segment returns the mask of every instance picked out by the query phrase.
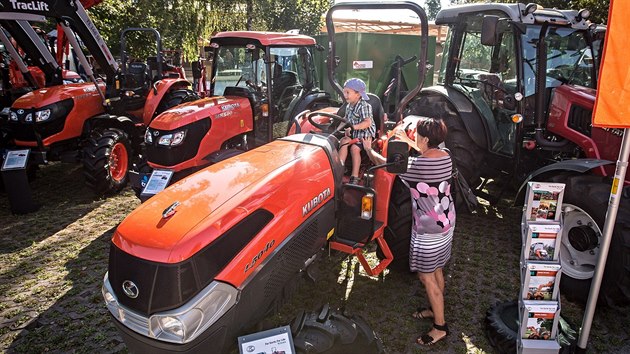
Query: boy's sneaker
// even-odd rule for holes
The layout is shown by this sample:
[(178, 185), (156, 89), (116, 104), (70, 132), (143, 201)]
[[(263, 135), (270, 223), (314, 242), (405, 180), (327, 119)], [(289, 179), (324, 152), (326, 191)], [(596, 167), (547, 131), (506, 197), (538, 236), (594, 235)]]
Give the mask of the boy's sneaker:
[(358, 185), (360, 180), (358, 177), (352, 176), (351, 176), (348, 183), (351, 184)]

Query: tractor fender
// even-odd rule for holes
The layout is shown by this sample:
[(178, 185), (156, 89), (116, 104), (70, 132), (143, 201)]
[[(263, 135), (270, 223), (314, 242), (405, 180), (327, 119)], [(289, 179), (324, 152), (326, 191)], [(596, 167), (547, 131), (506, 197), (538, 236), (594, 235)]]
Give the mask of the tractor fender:
[(157, 108), (168, 91), (184, 88), (191, 86), (190, 82), (184, 79), (180, 78), (173, 79), (169, 78), (165, 78), (154, 83), (152, 89), (150, 89), (147, 97), (145, 107), (143, 113), (143, 123), (148, 126), (155, 113)]
[(529, 174), (520, 187), (514, 200), (514, 206), (523, 205), (524, 195), (527, 188), (527, 183), (537, 176), (552, 171), (569, 171), (581, 173), (584, 173), (595, 168), (613, 163), (613, 161), (597, 159), (574, 159), (570, 160), (566, 160), (551, 164), (538, 169)]
[(107, 114), (102, 114), (91, 118), (84, 124), (83, 131), (83, 136), (87, 137), (90, 135), (91, 131), (98, 127), (110, 127), (119, 129), (125, 131), (128, 135), (135, 147), (137, 137), (135, 133), (135, 122), (131, 118), (124, 116), (118, 116)]
[(427, 96), (436, 95), (444, 97), (456, 110), (460, 117), (469, 135), (475, 144), (484, 149), (487, 149), (489, 145), (488, 140), (488, 132), (493, 133), (491, 130), (494, 126), (494, 133), (497, 134), (495, 125), (484, 121), (481, 115), (471, 101), (462, 93), (453, 88), (439, 85), (424, 88), (420, 91), (419, 96)]

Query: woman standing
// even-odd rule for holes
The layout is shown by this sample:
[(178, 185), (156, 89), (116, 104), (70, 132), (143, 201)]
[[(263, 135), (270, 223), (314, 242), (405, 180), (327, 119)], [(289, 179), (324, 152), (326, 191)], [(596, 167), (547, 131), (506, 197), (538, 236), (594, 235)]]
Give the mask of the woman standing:
[[(395, 134), (398, 139), (406, 142), (422, 155), (417, 157), (409, 157), (407, 172), (398, 176), (410, 188), (412, 212), (412, 224), (409, 261), (411, 271), (416, 272), (426, 291), (430, 305), (430, 309), (420, 308), (412, 316), (419, 319), (433, 318), (433, 326), (428, 332), (417, 339), (419, 345), (432, 345), (446, 337), (449, 333), (444, 314), (444, 284), (443, 268), (450, 258), (452, 239), (456, 218), (453, 199), (450, 192), (451, 188), (452, 162), (449, 154), (438, 147), (445, 139), (448, 130), (442, 120), (423, 117), (417, 123), (415, 141), (408, 138), (402, 126), (396, 129)], [(371, 149), (372, 139), (363, 139), (363, 145), (372, 162), (379, 164), (385, 162), (385, 158)]]

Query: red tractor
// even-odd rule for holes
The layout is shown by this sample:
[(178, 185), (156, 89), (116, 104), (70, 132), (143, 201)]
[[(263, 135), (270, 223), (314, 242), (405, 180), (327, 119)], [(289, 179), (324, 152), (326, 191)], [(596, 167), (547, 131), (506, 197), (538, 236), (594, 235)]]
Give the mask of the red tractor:
[[(412, 114), (432, 114), (443, 118), (450, 129), (446, 144), (453, 153), (459, 169), (472, 186), (478, 186), (477, 194), (494, 203), (510, 186), (521, 186), (520, 197), (528, 180), (566, 183), (562, 213), (564, 220), (561, 257), (563, 277), (560, 284), (567, 297), (585, 301), (597, 259), (614, 169), (612, 162), (618, 158), (622, 134), (621, 130), (596, 128), (591, 125), (601, 47), (606, 28), (588, 22), (588, 11), (545, 9), (535, 4), (495, 4), (485, 3), (450, 7), (439, 11), (435, 24), (449, 25), (450, 31), (445, 46), (439, 85), (423, 89), (408, 111)], [(627, 301), (630, 294), (630, 201), (627, 186), (619, 210), (602, 286), (600, 298), (609, 303), (621, 303)], [(484, 183), (492, 179), (502, 187), (493, 196), (483, 192)]]
[(207, 54), (212, 67), (210, 79), (210, 97), (187, 103), (159, 115), (150, 124), (144, 137), (146, 165), (141, 164), (131, 171), (132, 186), (143, 201), (156, 192), (141, 194), (154, 170), (173, 172), (172, 183), (210, 164), (215, 163), (294, 132), (300, 132), (295, 116), (300, 112), (330, 106), (332, 102), (330, 95), (318, 89), (312, 53), (316, 46), (315, 40), (308, 36), (286, 33), (258, 32), (221, 32), (212, 38)]
[[(162, 64), (161, 47), (159, 33), (152, 29), (130, 29), (123, 32), (121, 41), (123, 57), (121, 70), (103, 40), (80, 3), (73, 1), (40, 1), (38, 6), (19, 6), (14, 1), (0, 0), (0, 14), (2, 19), (18, 17), (30, 21), (37, 21), (47, 17), (56, 20), (60, 25), (83, 69), (92, 82), (54, 86), (33, 91), (17, 99), (11, 107), (8, 125), (13, 135), (15, 146), (32, 149), (29, 164), (42, 164), (52, 160), (83, 163), (86, 182), (97, 194), (112, 194), (122, 189), (128, 181), (128, 171), (134, 151), (138, 151), (146, 128), (155, 115), (184, 101), (198, 98), (193, 92), (187, 89), (191, 84), (185, 79), (169, 75)], [(150, 31), (157, 37), (157, 55), (153, 61), (127, 63), (125, 56), (124, 35), (131, 30)], [(78, 37), (93, 57), (103, 78), (97, 77), (81, 48)]]
[[(206, 352), (226, 353), (236, 342), (236, 337), (277, 309), (288, 297), (295, 280), (314, 260), (328, 241), (334, 249), (357, 255), (369, 274), (378, 274), (393, 261), (406, 264), (407, 258), (395, 259), (383, 236), (392, 230), (403, 232), (397, 239), (407, 238), (408, 247), (411, 223), (410, 207), (403, 216), (397, 204), (409, 195), (409, 190), (398, 182), (395, 174), (406, 170), (408, 145), (402, 142), (385, 140), (383, 153), (388, 156), (388, 163), (368, 168), (363, 185), (344, 183), (344, 168), (339, 159), (339, 140), (347, 120), (330, 112), (320, 117), (315, 111), (306, 118), (327, 131), (292, 134), (211, 165), (179, 181), (151, 198), (130, 214), (115, 231), (111, 244), (108, 272), (105, 276), (102, 291), (107, 306), (130, 351), (151, 353)], [(328, 12), (327, 23), (335, 11), (357, 9), (379, 11), (389, 9), (418, 18), (422, 25), (420, 59), (425, 64), (428, 38), (428, 26), (425, 12), (414, 2), (336, 3)], [(378, 243), (384, 258), (377, 266), (370, 266), (363, 257), (362, 248), (371, 241)], [(343, 343), (352, 348), (341, 352), (375, 352), (359, 343), (363, 338), (356, 336)], [(240, 72), (229, 81), (234, 89), (249, 90), (238, 85), (244, 78)], [(427, 66), (418, 64), (419, 85), (423, 82)], [(421, 90), (418, 85), (402, 101), (407, 102)], [(401, 124), (414, 125), (419, 117), (406, 117)], [(322, 324), (307, 330), (327, 332), (331, 329)], [(308, 351), (319, 352), (321, 343), (314, 343)], [(336, 52), (332, 47), (327, 60), (334, 61)], [(195, 104), (191, 103), (176, 109), (184, 111)], [(327, 26), (331, 32), (334, 38), (334, 26)], [(219, 96), (215, 101), (228, 99)], [(267, 137), (273, 137), (271, 128)]]

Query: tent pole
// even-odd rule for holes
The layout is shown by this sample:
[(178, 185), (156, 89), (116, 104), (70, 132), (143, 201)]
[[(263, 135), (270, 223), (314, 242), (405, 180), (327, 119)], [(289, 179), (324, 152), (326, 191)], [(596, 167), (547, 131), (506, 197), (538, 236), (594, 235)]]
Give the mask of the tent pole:
[(599, 257), (595, 269), (587, 302), (579, 338), (578, 343), (577, 353), (586, 353), (586, 348), (599, 293), (604, 272), (611, 239), (615, 223), (619, 205), (621, 192), (623, 189), (630, 150), (630, 135), (627, 127), (624, 132), (619, 158), (617, 162), (604, 226), (601, 243)]

